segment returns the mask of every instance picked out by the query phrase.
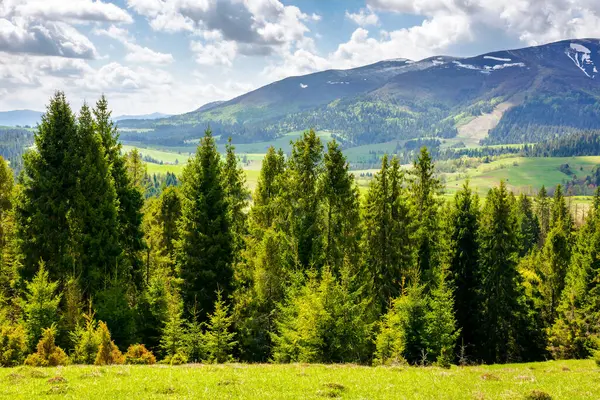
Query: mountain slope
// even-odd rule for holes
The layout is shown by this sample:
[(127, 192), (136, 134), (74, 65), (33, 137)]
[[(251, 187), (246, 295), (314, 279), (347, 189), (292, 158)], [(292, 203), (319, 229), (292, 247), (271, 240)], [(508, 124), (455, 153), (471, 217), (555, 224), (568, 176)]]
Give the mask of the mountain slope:
[(151, 120), (163, 118), (167, 118), (171, 116), (170, 114), (166, 114), (158, 112), (155, 112), (151, 114), (139, 115), (124, 115), (118, 116), (114, 118), (115, 121), (130, 120)]
[(530, 141), (577, 130), (600, 129), (600, 72), (600, 41), (595, 38), (564, 41), (536, 47), (494, 52), (469, 58), (434, 57), (416, 62), (408, 60), (391, 60), (348, 70), (330, 70), (278, 81), (226, 102), (204, 106), (194, 112), (155, 121), (142, 121), (130, 125), (154, 129), (144, 140), (182, 143), (187, 139), (199, 136), (199, 130), (209, 124), (215, 133), (232, 137), (238, 142), (270, 139), (288, 132), (312, 127), (331, 131), (347, 146), (401, 139), (436, 136), (448, 138), (458, 136), (461, 125), (495, 111), (492, 121), (482, 125), (491, 132), (471, 132), (471, 135), (489, 143), (515, 143)]
[(41, 120), (42, 112), (31, 110), (14, 110), (12, 111), (0, 111), (0, 126), (23, 126), (28, 125), (33, 127)]

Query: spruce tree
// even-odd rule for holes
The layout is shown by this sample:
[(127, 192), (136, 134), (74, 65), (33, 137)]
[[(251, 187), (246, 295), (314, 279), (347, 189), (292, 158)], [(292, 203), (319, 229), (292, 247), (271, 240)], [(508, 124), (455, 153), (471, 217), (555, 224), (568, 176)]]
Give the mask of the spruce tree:
[(34, 278), (26, 284), (25, 302), (23, 308), (25, 316), (25, 325), (28, 333), (29, 345), (32, 350), (38, 342), (44, 329), (52, 327), (59, 320), (58, 309), (61, 298), (61, 294), (57, 293), (58, 283), (50, 280), (49, 275), (42, 261)]
[(517, 222), (519, 229), (520, 257), (524, 256), (532, 250), (537, 247), (540, 242), (540, 227), (538, 219), (534, 212), (532, 201), (528, 196), (521, 194), (518, 198), (516, 211), (517, 213)]
[(501, 181), (500, 186), (489, 191), (481, 219), (480, 238), (480, 264), (483, 277), (480, 292), (482, 314), (479, 333), (481, 340), (479, 348), (481, 358), (486, 362), (507, 362), (518, 355), (515, 340), (517, 332), (519, 309), (519, 276), (516, 268), (518, 255), (517, 225), (516, 220), (511, 208), (511, 200), (504, 181)]
[(388, 164), (388, 157), (384, 154), (381, 170), (371, 182), (365, 199), (363, 225), (363, 250), (365, 266), (373, 284), (372, 290), (378, 297), (378, 303), (381, 310), (385, 311), (390, 300), (400, 295), (400, 291), (403, 278), (414, 277), (413, 259), (413, 247), (411, 243), (411, 225), (407, 196), (403, 187), (404, 178), (397, 159), (393, 159), (391, 165)]
[(450, 229), (449, 236), (449, 277), (450, 283), (454, 288), (454, 302), (457, 325), (461, 328), (458, 346), (465, 346), (468, 355), (473, 351), (473, 347), (477, 341), (477, 333), (479, 325), (478, 317), (480, 309), (480, 300), (477, 293), (484, 275), (480, 272), (478, 235), (479, 229), (479, 197), (473, 193), (467, 181), (460, 191), (455, 194), (453, 206), (450, 213), (449, 224)]
[(35, 149), (24, 154), (24, 166), (20, 181), (22, 188), (15, 204), (15, 215), (17, 230), (17, 238), (22, 267), (19, 272), (24, 280), (30, 280), (36, 273), (40, 260), (45, 261), (50, 278), (54, 280), (64, 279), (73, 269), (72, 239), (68, 216), (72, 206), (77, 176), (75, 172), (79, 169), (77, 129), (75, 118), (63, 92), (56, 92), (49, 104), (34, 135)]
[(229, 314), (229, 309), (223, 300), (220, 290), (217, 294), (214, 311), (209, 317), (207, 328), (205, 335), (205, 346), (208, 362), (219, 363), (229, 362), (233, 360), (233, 350), (237, 343), (234, 339), (236, 334), (232, 330), (232, 318)]
[(233, 256), (233, 247), (226, 193), (223, 185), (221, 159), (211, 132), (208, 128), (198, 147), (196, 155), (190, 159), (183, 173), (181, 190), (182, 200), (182, 213), (179, 223), (179, 232), (180, 238), (177, 243), (176, 254), (176, 261), (182, 281), (181, 293), (184, 305), (184, 312), (187, 316), (197, 302), (200, 320), (205, 321), (206, 316), (211, 313), (216, 300), (215, 293), (221, 289), (225, 297), (231, 293), (233, 272), (232, 268)]
[(339, 274), (345, 262), (349, 262), (352, 266), (357, 266), (359, 259), (360, 228), (358, 191), (353, 175), (349, 173), (349, 166), (338, 144), (335, 140), (328, 143), (327, 151), (324, 156), (324, 165), (323, 172), (320, 182), (320, 192), (319, 196), (323, 198), (323, 214), (322, 218), (323, 230), (323, 249), (325, 260), (325, 264), (330, 266), (335, 273)]
[(14, 262), (15, 256), (13, 252), (15, 244), (14, 241), (14, 229), (13, 198), (14, 194), (13, 187), (14, 184), (13, 173), (5, 160), (0, 155), (0, 298), (4, 298), (8, 299), (12, 296), (11, 291), (16, 274)]
[(247, 215), (245, 210), (248, 204), (249, 192), (246, 187), (245, 173), (239, 164), (238, 159), (235, 153), (235, 148), (231, 143), (231, 137), (226, 146), (226, 157), (223, 169), (223, 184), (229, 208), (229, 213), (231, 232), (233, 239), (233, 246), (234, 258), (239, 261), (244, 245), (244, 240), (248, 230)]
[(113, 180), (102, 143), (101, 136), (97, 134), (89, 107), (85, 103), (80, 112), (77, 129), (77, 135), (79, 156), (78, 168), (76, 172), (77, 180), (74, 188), (72, 208), (69, 213), (68, 220), (70, 226), (73, 245), (72, 252), (75, 259), (74, 275), (80, 280), (84, 292), (91, 296), (104, 286), (106, 281), (119, 276), (118, 260), (121, 250), (117, 241), (118, 224), (117, 217), (117, 203)]
[(439, 225), (438, 214), (440, 203), (439, 196), (442, 190), (441, 182), (435, 175), (434, 163), (426, 147), (423, 147), (413, 165), (410, 189), (412, 204), (412, 211), (416, 228), (416, 247), (417, 267), (425, 284), (433, 283), (436, 268), (439, 261)]
[(438, 365), (445, 368), (449, 368), (455, 357), (454, 352), (460, 332), (456, 325), (456, 321), (454, 313), (454, 300), (452, 292), (446, 281), (446, 272), (442, 270), (438, 285), (431, 292), (428, 301), (427, 311), (425, 315), (425, 335), (427, 346), (428, 357)]
[(268, 150), (263, 160), (256, 188), (252, 197), (253, 203), (250, 212), (251, 231), (254, 236), (259, 235), (255, 230), (265, 230), (271, 227), (275, 221), (276, 217), (281, 213), (280, 209), (281, 205), (277, 201), (282, 189), (282, 178), (285, 168), (285, 159), (282, 151), (276, 152), (272, 145)]
[(302, 137), (293, 143), (291, 156), (288, 162), (285, 197), (287, 205), (285, 220), (282, 221), (291, 241), (293, 250), (291, 255), (292, 263), (301, 270), (322, 266), (323, 261), (322, 252), (322, 230), (320, 224), (319, 206), (321, 202), (317, 190), (318, 179), (322, 170), (323, 147), (319, 138), (311, 128), (310, 132), (305, 132)]
[(550, 215), (551, 203), (545, 186), (542, 186), (536, 198), (536, 213), (539, 221), (540, 227), (540, 241), (539, 246), (541, 247), (545, 242), (545, 240), (550, 228)]
[(118, 204), (118, 231), (117, 238), (124, 257), (127, 276), (132, 280), (134, 284), (141, 285), (144, 281), (142, 273), (142, 261), (139, 254), (144, 248), (144, 237), (142, 229), (142, 209), (144, 202), (143, 196), (140, 190), (132, 181), (127, 172), (126, 158), (122, 155), (117, 128), (111, 119), (111, 115), (106, 98), (102, 96), (93, 111), (95, 121), (96, 131), (100, 134), (112, 176)]

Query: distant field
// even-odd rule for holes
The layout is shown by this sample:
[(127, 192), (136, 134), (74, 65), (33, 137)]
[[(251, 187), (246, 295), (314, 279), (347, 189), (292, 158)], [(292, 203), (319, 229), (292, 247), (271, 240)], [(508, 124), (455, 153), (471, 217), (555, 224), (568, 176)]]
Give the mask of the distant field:
[(129, 145), (122, 145), (122, 151), (127, 153), (136, 148), (144, 156), (148, 156), (165, 163), (173, 163), (178, 162), (182, 164), (186, 163), (190, 156), (190, 153), (185, 152), (177, 153), (179, 152), (166, 151), (154, 149), (150, 149), (141, 147), (137, 147)]
[(432, 367), (372, 367), (352, 365), (316, 365), (302, 364), (280, 365), (241, 364), (165, 366), (110, 366), (106, 367), (76, 366), (36, 369), (25, 367), (0, 369), (0, 393), (3, 398), (18, 399), (48, 398), (49, 394), (64, 398), (107, 399), (297, 399), (322, 399), (327, 398), (360, 399), (566, 399), (574, 400), (598, 398), (600, 391), (599, 370), (591, 360), (578, 361), (552, 361), (540, 363), (463, 367), (453, 367), (449, 370)]
[(461, 188), (468, 177), (472, 187), (476, 188), (479, 194), (485, 195), (489, 189), (498, 185), (501, 180), (505, 180), (509, 188), (517, 193), (533, 194), (544, 184), (547, 188), (553, 187), (571, 178), (559, 170), (560, 164), (568, 164), (573, 172), (578, 176), (587, 176), (594, 167), (600, 164), (600, 155), (590, 157), (536, 158), (513, 157), (481, 165), (477, 168), (469, 171), (465, 174), (446, 174), (446, 186), (447, 192), (452, 193)]

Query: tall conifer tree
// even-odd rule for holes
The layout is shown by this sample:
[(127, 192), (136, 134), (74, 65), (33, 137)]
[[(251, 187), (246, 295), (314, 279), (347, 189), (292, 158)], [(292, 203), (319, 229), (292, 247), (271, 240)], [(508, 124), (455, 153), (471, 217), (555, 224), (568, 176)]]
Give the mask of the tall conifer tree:
[(223, 185), (221, 160), (211, 130), (207, 129), (199, 145), (195, 156), (190, 159), (183, 172), (181, 192), (182, 196), (182, 215), (179, 221), (179, 232), (180, 238), (177, 244), (176, 259), (182, 281), (181, 293), (184, 306), (184, 312), (188, 315), (197, 305), (200, 321), (204, 321), (208, 314), (212, 313), (216, 298), (217, 291), (222, 290), (225, 297), (231, 293), (232, 279), (233, 246), (229, 220), (226, 193)]

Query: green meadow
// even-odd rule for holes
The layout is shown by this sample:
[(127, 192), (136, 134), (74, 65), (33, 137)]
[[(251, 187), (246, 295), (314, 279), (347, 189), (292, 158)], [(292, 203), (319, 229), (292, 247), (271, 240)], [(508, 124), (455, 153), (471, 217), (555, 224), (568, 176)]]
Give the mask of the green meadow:
[(154, 365), (150, 366), (74, 366), (35, 369), (28, 367), (0, 369), (0, 397), (14, 399), (49, 398), (122, 399), (318, 399), (330, 398), (351, 399), (487, 399), (595, 399), (600, 395), (600, 370), (591, 360), (577, 361), (552, 361), (540, 363), (442, 368), (397, 366), (389, 367), (372, 367), (352, 365), (321, 365), (297, 364), (285, 365), (263, 364), (258, 365), (238, 364), (206, 365), (194, 364), (179, 366)]

